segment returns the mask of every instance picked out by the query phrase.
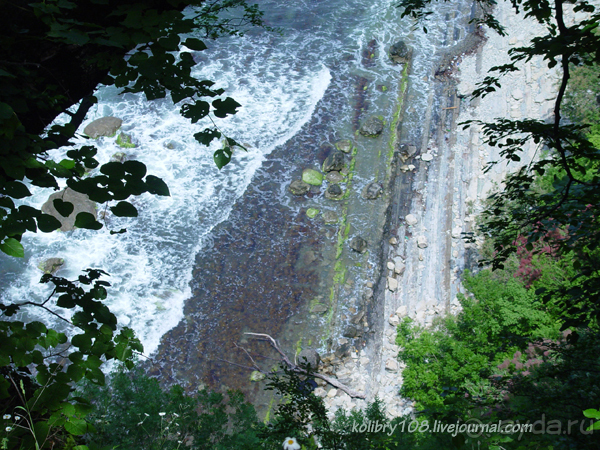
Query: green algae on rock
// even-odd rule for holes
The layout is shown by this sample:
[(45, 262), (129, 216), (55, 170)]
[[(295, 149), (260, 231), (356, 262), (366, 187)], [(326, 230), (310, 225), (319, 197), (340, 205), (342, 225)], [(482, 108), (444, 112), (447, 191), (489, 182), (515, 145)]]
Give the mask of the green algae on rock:
[(321, 186), (323, 182), (323, 175), (318, 171), (314, 169), (308, 169), (308, 168), (303, 170), (302, 177), (302, 181), (310, 185)]

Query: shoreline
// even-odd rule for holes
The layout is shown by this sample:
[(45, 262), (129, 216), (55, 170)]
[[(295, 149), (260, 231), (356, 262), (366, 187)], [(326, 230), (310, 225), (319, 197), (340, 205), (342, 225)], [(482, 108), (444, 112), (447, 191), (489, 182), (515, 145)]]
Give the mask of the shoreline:
[[(357, 368), (366, 388), (367, 401), (352, 399), (344, 393), (324, 393), (330, 415), (338, 408), (362, 408), (377, 396), (384, 399), (389, 416), (395, 417), (412, 412), (412, 403), (399, 396), (402, 366), (397, 360), (399, 347), (395, 345), (396, 326), (406, 315), (425, 327), (431, 324), (435, 317), (445, 313), (457, 314), (460, 306), (456, 295), (463, 291), (460, 277), (464, 270), (476, 267), (480, 242), (467, 245), (461, 238), (461, 233), (475, 231), (476, 216), (482, 209), (486, 197), (494, 188), (500, 186), (505, 175), (522, 164), (500, 162), (486, 176), (482, 173), (488, 161), (499, 160), (499, 149), (482, 144), (481, 127), (474, 125), (464, 130), (456, 125), (463, 121), (477, 119), (491, 123), (496, 117), (528, 118), (545, 118), (552, 109), (555, 90), (556, 71), (548, 70), (541, 58), (533, 58), (530, 62), (518, 64), (522, 70), (504, 77), (501, 88), (482, 99), (469, 100), (465, 98), (491, 67), (508, 61), (508, 48), (522, 45), (538, 34), (541, 27), (517, 17), (507, 2), (501, 2), (496, 6), (496, 17), (506, 25), (508, 36), (504, 38), (488, 31), (482, 42), (469, 45), (467, 37), (440, 57), (442, 67), (450, 60), (457, 63), (442, 80), (436, 79), (436, 69), (432, 69), (433, 87), (426, 119), (431, 116), (431, 124), (411, 162), (416, 170), (402, 172), (395, 152), (395, 166), (390, 188), (391, 194), (382, 246), (381, 275), (374, 289), (379, 311), (375, 310), (370, 318), (376, 331), (358, 357), (372, 360), (370, 366)], [(538, 147), (529, 142), (524, 151), (523, 161), (528, 162), (535, 156)], [(338, 377), (347, 376), (348, 368), (343, 366)], [(399, 275), (395, 269), (400, 260), (404, 267)], [(406, 218), (410, 213), (413, 217), (408, 225)]]

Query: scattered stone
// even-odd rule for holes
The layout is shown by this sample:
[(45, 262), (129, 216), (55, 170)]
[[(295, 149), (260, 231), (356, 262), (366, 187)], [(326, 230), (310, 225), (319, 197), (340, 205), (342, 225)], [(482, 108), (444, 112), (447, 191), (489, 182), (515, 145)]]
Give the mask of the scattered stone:
[(409, 164), (408, 166), (408, 170), (411, 171), (415, 170), (416, 168), (416, 166), (412, 164)]
[(339, 219), (337, 214), (333, 211), (325, 211), (322, 215), (323, 220), (326, 224), (337, 223)]
[(391, 60), (396, 64), (401, 64), (406, 63), (410, 60), (411, 56), (411, 51), (404, 41), (400, 40), (391, 46), (389, 50), (389, 55)]
[(391, 237), (389, 240), (390, 245), (397, 245), (398, 243), (398, 241), (396, 237)]
[(313, 208), (308, 208), (306, 212), (306, 215), (311, 219), (316, 217), (319, 213), (319, 209)]
[(319, 171), (312, 169), (308, 168), (303, 170), (302, 177), (302, 181), (310, 185), (317, 186), (321, 186), (323, 181), (323, 175)]
[(297, 360), (296, 358), (298, 364), (309, 364), (313, 370), (317, 369), (321, 360), (318, 352), (313, 349), (306, 349), (301, 351), (298, 355)]
[(378, 117), (372, 116), (361, 126), (360, 130), (360, 134), (366, 137), (375, 137), (379, 136), (382, 132), (384, 128), (384, 124), (382, 120)]
[(344, 329), (343, 334), (343, 336), (351, 339), (355, 338), (358, 334), (358, 332), (357, 328), (353, 325), (349, 325)]
[(402, 172), (406, 172), (410, 170), (408, 165), (402, 165), (401, 167), (400, 165), (400, 169)]
[(349, 343), (346, 343), (339, 346), (335, 353), (334, 353), (336, 357), (341, 359), (349, 355), (351, 347)]
[(401, 275), (405, 270), (406, 265), (402, 262), (395, 264), (395, 273)]
[(413, 226), (417, 224), (418, 223), (418, 219), (412, 214), (408, 214), (405, 218), (406, 223), (410, 226)]
[(461, 237), (462, 229), (461, 227), (456, 227), (452, 229), (452, 237), (457, 239)]
[(343, 139), (335, 143), (335, 147), (340, 151), (344, 153), (349, 153), (351, 152), (353, 147), (353, 143), (351, 140), (347, 139)]
[(176, 144), (172, 141), (166, 141), (168, 142), (164, 142), (163, 145), (164, 147), (171, 150), (176, 148)]
[(366, 357), (360, 357), (359, 361), (361, 365), (362, 366), (366, 366), (370, 361), (370, 359)]
[(250, 376), (250, 380), (254, 382), (257, 382), (262, 380), (265, 378), (265, 374), (259, 371), (253, 371)]
[(331, 171), (326, 174), (326, 180), (331, 183), (340, 183), (345, 180), (343, 179), (345, 178), (340, 172), (336, 171)]
[(421, 160), (428, 162), (433, 160), (433, 155), (430, 153), (425, 153), (421, 155)]
[(338, 151), (334, 150), (324, 161), (322, 167), (322, 171), (326, 173), (327, 172), (335, 171), (339, 172), (344, 166), (344, 157), (342, 153)]
[(397, 327), (399, 324), (399, 318), (395, 314), (391, 314), (388, 320), (389, 324), (393, 327)]
[(64, 265), (65, 259), (53, 257), (55, 258), (50, 258), (43, 261), (38, 264), (38, 268), (45, 274), (54, 274), (58, 269)]
[(117, 138), (116, 142), (120, 147), (125, 148), (134, 148), (137, 146), (132, 142), (132, 138), (130, 134), (120, 133), (118, 137)]
[(327, 397), (332, 398), (336, 396), (337, 394), (337, 389), (333, 388), (329, 390), (327, 394)]
[(418, 259), (419, 261), (423, 261), (424, 260), (424, 256), (422, 252), (419, 252)]
[[(60, 229), (62, 231), (68, 231), (73, 230), (76, 217), (80, 212), (86, 212), (91, 214), (97, 219), (96, 203), (90, 200), (87, 195), (75, 191), (69, 188), (64, 189), (64, 190), (51, 194), (46, 202), (42, 205), (41, 210), (43, 213), (51, 215), (60, 221), (62, 225)], [(67, 217), (62, 216), (55, 208), (53, 202), (56, 198), (71, 203), (74, 207), (73, 212)]]
[(113, 154), (110, 159), (110, 162), (124, 162), (127, 158), (127, 157), (126, 153), (122, 152), (117, 152)]
[(373, 290), (370, 288), (366, 288), (363, 295), (364, 300), (369, 301), (373, 298)]
[(399, 367), (398, 368), (398, 363), (396, 359), (393, 359), (391, 358), (387, 360), (385, 366), (386, 371), (393, 372), (397, 372)]
[(323, 398), (327, 396), (327, 391), (321, 387), (317, 387), (313, 392), (317, 397), (319, 397)]
[(351, 319), (351, 323), (356, 324), (360, 323), (364, 316), (365, 316), (365, 312), (363, 311), (362, 311), (357, 314)]
[(108, 116), (93, 121), (87, 125), (84, 129), (84, 133), (91, 138), (95, 139), (101, 136), (114, 136), (122, 124), (122, 120), (118, 118), (114, 117)]
[(417, 244), (418, 248), (426, 248), (428, 247), (428, 243), (426, 237), (421, 235), (417, 237)]
[(458, 250), (454, 250), (453, 252), (453, 256), (454, 258), (458, 258), (459, 254)]
[(395, 278), (391, 277), (388, 277), (387, 279), (388, 285), (388, 289), (393, 292), (397, 290), (398, 286), (398, 282)]
[(295, 180), (289, 185), (289, 189), (292, 194), (298, 196), (302, 196), (306, 194), (310, 191), (310, 185), (302, 180)]
[(379, 183), (374, 181), (365, 186), (365, 187), (362, 192), (362, 196), (366, 199), (371, 200), (377, 199), (383, 192), (383, 186)]
[(344, 193), (339, 184), (330, 184), (327, 189), (325, 193), (325, 198), (332, 200), (338, 200), (342, 198), (344, 194)]
[(394, 262), (388, 261), (387, 264), (387, 268), (392, 271), (396, 270), (395, 269), (395, 266)]
[(400, 318), (405, 317), (407, 314), (407, 306), (405, 305), (401, 305), (396, 311), (396, 315)]
[(373, 288), (373, 286), (374, 286), (372, 282), (370, 282), (370, 281), (366, 283), (366, 286), (369, 288)]
[(414, 145), (404, 144), (400, 144), (399, 149), (400, 155), (403, 161), (405, 161), (414, 156), (417, 151), (417, 147)]
[(360, 253), (364, 253), (367, 249), (368, 244), (366, 240), (365, 240), (359, 236), (355, 236), (350, 242), (350, 248), (355, 251)]
[(328, 310), (328, 306), (323, 304), (322, 304), (319, 303), (312, 306), (310, 312), (320, 314), (325, 312)]

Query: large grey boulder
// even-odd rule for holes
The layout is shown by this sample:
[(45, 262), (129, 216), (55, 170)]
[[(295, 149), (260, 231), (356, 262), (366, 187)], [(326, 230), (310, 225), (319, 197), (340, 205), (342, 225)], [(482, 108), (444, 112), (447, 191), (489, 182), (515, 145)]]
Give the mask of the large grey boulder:
[(379, 117), (373, 116), (367, 119), (360, 129), (360, 134), (366, 137), (375, 137), (379, 136), (382, 132), (384, 128), (384, 123)]
[(397, 64), (401, 64), (406, 63), (410, 60), (411, 56), (411, 51), (404, 41), (400, 40), (391, 46), (389, 51), (389, 55), (392, 61)]
[(90, 137), (95, 139), (101, 136), (114, 136), (119, 128), (121, 128), (122, 120), (116, 117), (108, 116), (93, 121), (87, 125), (84, 129), (84, 133)]
[(301, 351), (298, 355), (297, 359), (297, 363), (302, 365), (309, 364), (313, 370), (317, 370), (319, 364), (321, 360), (318, 352), (313, 349), (306, 349)]
[[(92, 214), (96, 219), (97, 217), (96, 203), (90, 200), (87, 195), (75, 191), (67, 187), (65, 190), (51, 194), (46, 202), (42, 205), (41, 210), (43, 213), (51, 215), (60, 221), (62, 225), (60, 229), (62, 231), (69, 231), (74, 229), (74, 225), (77, 214), (81, 212), (86, 212)], [(73, 212), (67, 217), (62, 216), (55, 208), (53, 202), (56, 199), (60, 199), (64, 201), (73, 204), (74, 208)]]

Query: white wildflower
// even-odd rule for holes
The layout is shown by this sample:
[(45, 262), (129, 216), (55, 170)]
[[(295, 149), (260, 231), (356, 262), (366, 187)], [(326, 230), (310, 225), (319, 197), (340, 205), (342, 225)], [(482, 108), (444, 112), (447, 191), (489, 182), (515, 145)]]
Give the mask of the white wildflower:
[(159, 412), (158, 415), (162, 417), (165, 416), (166, 413), (164, 412)]
[(9, 414), (5, 414), (4, 416), (3, 414), (3, 419), (5, 420), (9, 420), (11, 417), (11, 415)]
[(9, 432), (13, 430), (13, 428), (9, 426), (4, 429), (6, 430), (4, 431)]
[(283, 446), (284, 450), (299, 450), (301, 447), (298, 443), (295, 438), (293, 438), (287, 437), (283, 443)]

